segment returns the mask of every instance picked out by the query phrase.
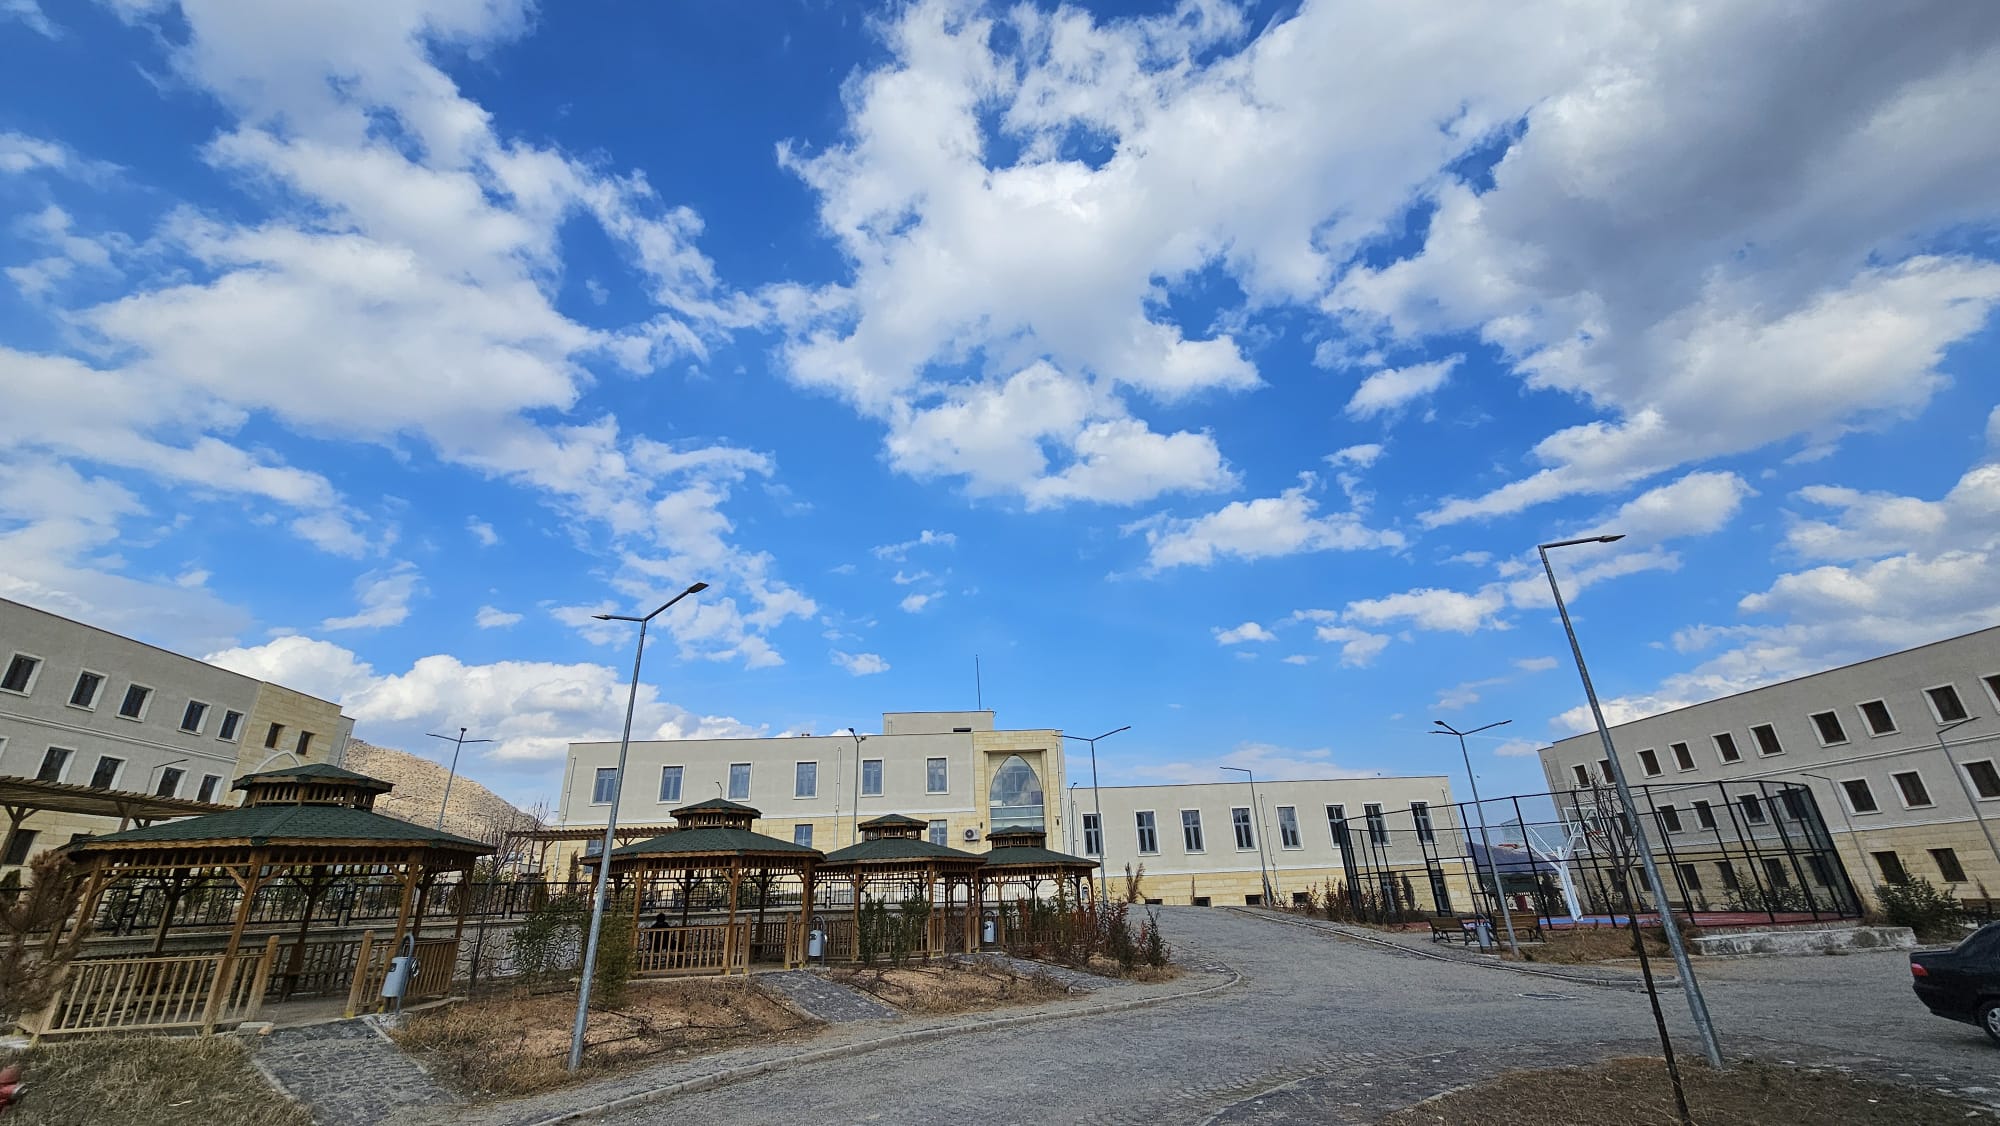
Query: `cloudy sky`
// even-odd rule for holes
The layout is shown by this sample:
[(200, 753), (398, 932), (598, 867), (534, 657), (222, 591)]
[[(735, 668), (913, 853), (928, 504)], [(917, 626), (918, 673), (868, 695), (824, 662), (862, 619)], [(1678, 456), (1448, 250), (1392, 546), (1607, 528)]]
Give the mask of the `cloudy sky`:
[(1615, 717), (1635, 714), (2000, 622), (2000, 244), (2000, 5), (1938, 2), (1153, 2), (1098, 8), (932, 2), (887, 6), (492, 0), (0, 0), (0, 594), (341, 699), (363, 738), (420, 750), (424, 731), (468, 726), (499, 741), (471, 772), (518, 799), (553, 795), (566, 741), (616, 733), (633, 636), (590, 615), (649, 607), (698, 578), (712, 586), (667, 616), (643, 678), (641, 734), (868, 731), (882, 711), (973, 706), (975, 654), (1002, 725), (1133, 730), (1102, 744), (1110, 777), (1212, 780), (1225, 761), (1279, 775), (1458, 770), (1455, 746), (1424, 728), (1514, 720), (1475, 749), (1488, 793), (1540, 788), (1533, 747), (1576, 728), (1582, 696), (1532, 552), (1537, 541), (1612, 530), (1625, 541), (1563, 556), (1586, 647)]

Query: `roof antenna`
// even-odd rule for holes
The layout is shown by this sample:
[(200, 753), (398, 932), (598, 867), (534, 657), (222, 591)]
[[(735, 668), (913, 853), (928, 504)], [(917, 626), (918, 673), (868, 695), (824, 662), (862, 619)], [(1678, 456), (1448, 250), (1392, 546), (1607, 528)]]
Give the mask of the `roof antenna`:
[(975, 654), (975, 677), (976, 699), (976, 710), (983, 710), (983, 687), (981, 679), (979, 655)]

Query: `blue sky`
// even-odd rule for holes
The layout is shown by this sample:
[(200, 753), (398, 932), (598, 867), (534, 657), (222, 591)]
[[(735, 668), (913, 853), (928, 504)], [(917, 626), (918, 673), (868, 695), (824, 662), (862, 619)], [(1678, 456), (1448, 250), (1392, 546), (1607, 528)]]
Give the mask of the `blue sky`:
[(423, 732), (465, 725), (499, 741), (469, 771), (518, 800), (553, 795), (566, 741), (616, 733), (633, 638), (589, 614), (649, 607), (698, 578), (712, 589), (675, 609), (647, 659), (641, 735), (867, 731), (883, 710), (972, 707), (975, 657), (1003, 725), (1132, 730), (1102, 745), (1109, 778), (1210, 780), (1228, 763), (1275, 775), (1458, 771), (1455, 745), (1424, 733), (1431, 720), (1514, 723), (1475, 748), (1486, 793), (1540, 789), (1534, 747), (1577, 728), (1582, 697), (1533, 559), (1538, 540), (1616, 530), (1628, 539), (1563, 558), (1588, 653), (1618, 719), (2000, 621), (1999, 139), (1986, 117), (2000, 89), (2000, 12), (1957, 3), (1799, 12), (1761, 3), (1514, 5), (1489, 15), (1450, 3), (1019, 5), (664, 4), (498, 0), (308, 3), (0, 0), (0, 593), (340, 699), (366, 739), (423, 751)]

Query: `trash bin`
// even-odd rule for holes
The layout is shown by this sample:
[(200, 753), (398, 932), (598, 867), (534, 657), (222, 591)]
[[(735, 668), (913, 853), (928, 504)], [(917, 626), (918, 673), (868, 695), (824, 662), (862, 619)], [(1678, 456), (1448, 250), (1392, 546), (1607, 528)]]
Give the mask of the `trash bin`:
[(808, 959), (820, 959), (824, 957), (825, 939), (825, 931), (814, 927), (809, 933), (807, 955)]
[(997, 943), (997, 919), (990, 915), (985, 917), (983, 922), (982, 939), (983, 944), (992, 945)]
[(1482, 918), (1475, 923), (1475, 931), (1478, 944), (1482, 950), (1492, 949), (1495, 944), (1493, 927), (1490, 920)]
[(392, 958), (382, 983), (380, 994), (383, 998), (400, 999), (407, 993), (409, 984), (413, 978), (416, 970), (416, 958), (406, 955)]

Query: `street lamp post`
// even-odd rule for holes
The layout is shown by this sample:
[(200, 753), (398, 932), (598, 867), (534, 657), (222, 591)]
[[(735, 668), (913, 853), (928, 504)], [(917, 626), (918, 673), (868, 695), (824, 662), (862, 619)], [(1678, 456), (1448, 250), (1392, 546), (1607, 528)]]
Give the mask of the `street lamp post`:
[(1265, 856), (1265, 843), (1260, 805), (1255, 785), (1254, 774), (1249, 768), (1224, 766), (1220, 770), (1245, 773), (1248, 779), (1252, 798), (1253, 829), (1258, 848), (1260, 865), (1260, 873), (1263, 892), (1263, 905), (1268, 907), (1273, 905), (1273, 891)]
[(1108, 834), (1102, 819), (1101, 798), (1099, 791), (1095, 743), (1100, 740), (1131, 729), (1129, 724), (1094, 737), (1082, 737), (1064, 734), (1062, 738), (1085, 742), (1089, 745), (1091, 761), (1094, 813), (1097, 818), (1100, 832), (1098, 861), (1099, 873), (1099, 902), (1108, 901), (1108, 877), (1106, 869), (1106, 859), (1108, 852)]
[[(1623, 538), (1622, 534), (1580, 538), (1538, 545), (1537, 549), (1579, 673), (1629, 829), (1650, 891), (1660, 914), (1663, 930), (1686, 995), (1689, 1008), (1709, 1065), (1718, 1071), (1724, 1066), (1719, 1044), (1702, 992), (1692, 966), (1670, 903), (1667, 899), (1642, 818), (1638, 816), (1625, 772), (1616, 751), (1548, 554), (1551, 549), (1590, 543), (1611, 543)], [(1674, 1068), (1671, 1043), (1662, 1024), (1659, 1031), (1670, 1068)], [(1676, 1094), (1681, 1095), (1677, 1067), (1674, 1071)], [(1688, 1118), (1682, 1095), (1681, 1118)], [(1636, 911), (1633, 926), (1637, 934)], [(1657, 1013), (1657, 993), (1653, 1001)]]
[(1438, 729), (1432, 734), (1449, 734), (1457, 737), (1468, 774), (1480, 834), (1482, 850), (1488, 861), (1488, 873), (1493, 882), (1495, 896), (1500, 905), (1509, 947), (1516, 958), (1520, 957), (1518, 941), (1504, 887), (1490, 841), (1476, 782), (1476, 774), (1471, 764), (1465, 740), (1467, 736), (1511, 723), (1511, 720), (1502, 720), (1467, 731), (1460, 731), (1441, 720), (1433, 720)]
[[(855, 764), (853, 802), (853, 829), (850, 840), (850, 844), (858, 843), (858, 807), (861, 790), (862, 769), (861, 764), (861, 743), (868, 737), (858, 733), (854, 727), (850, 726), (847, 731), (854, 738), (856, 759)], [(838, 812), (836, 808), (836, 820), (835, 831), (837, 835)]]
[(436, 828), (442, 832), (450, 793), (455, 778), (456, 767), (462, 747), (467, 744), (492, 743), (492, 739), (466, 739), (467, 728), (461, 726), (456, 736), (427, 733), (431, 737), (443, 739), (453, 742), (454, 750), (437, 821)]
[(572, 1073), (581, 1067), (589, 1001), (603, 918), (619, 807), (623, 786), (646, 633), (650, 621), (686, 597), (706, 589), (706, 582), (696, 582), (650, 613), (640, 617), (608, 614), (593, 615), (600, 620), (637, 621), (640, 629), (611, 798), (598, 866), (597, 875), (567, 1067)]
[(1937, 727), (1936, 740), (1964, 794), (1996, 860), (2000, 862), (2000, 842), (1996, 842), (1994, 831), (1986, 820), (1980, 808), (1980, 799), (1971, 786), (1964, 772), (1959, 766), (1944, 739), (1944, 734), (1961, 726), (1978, 721), (1978, 717), (1967, 717)]

